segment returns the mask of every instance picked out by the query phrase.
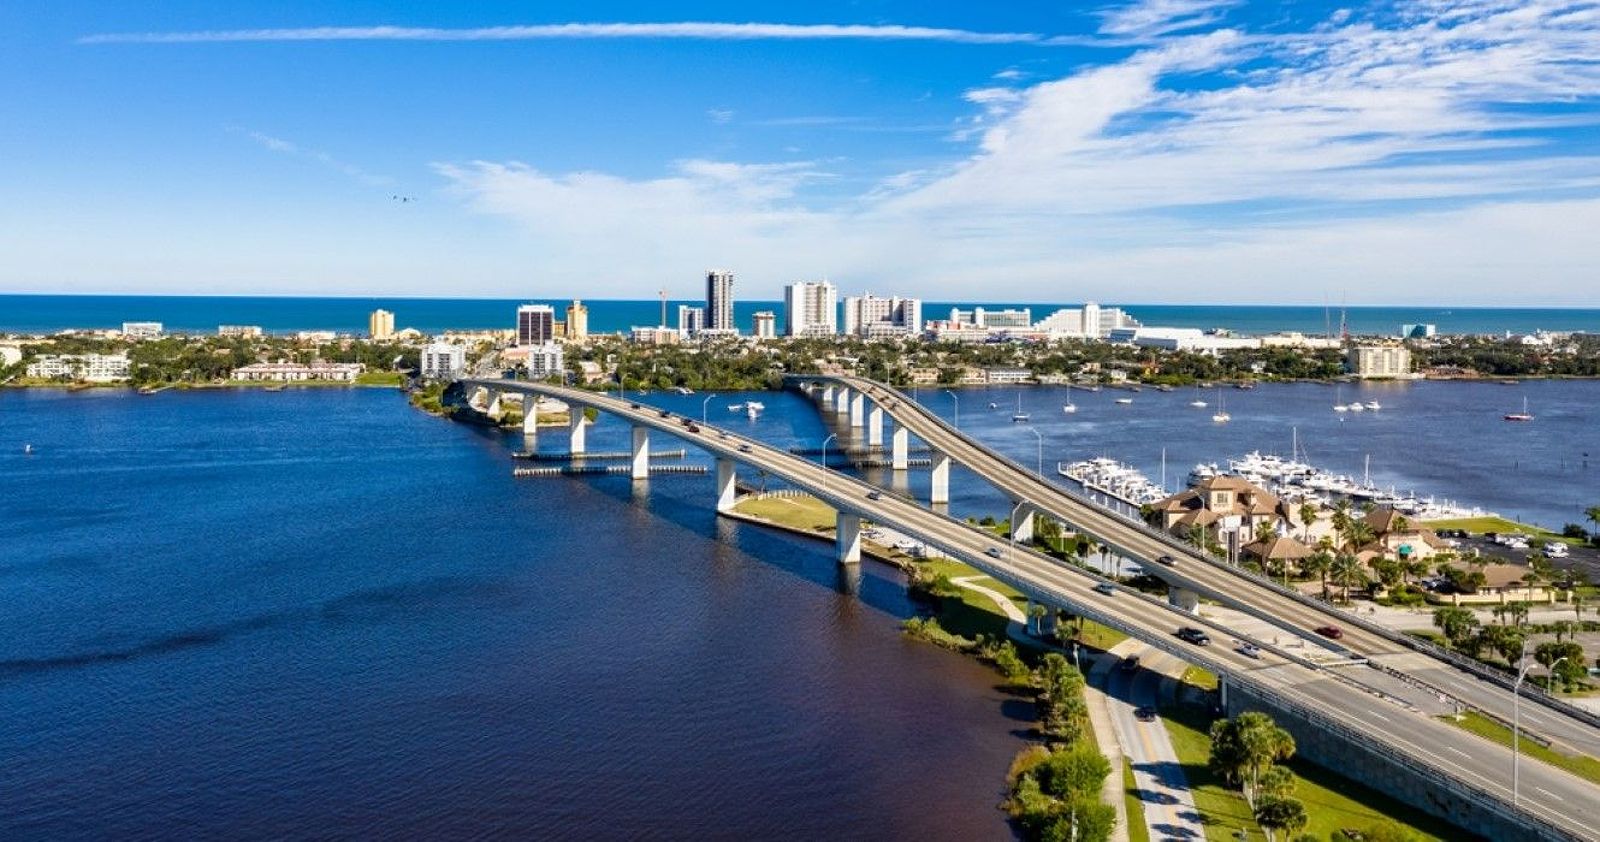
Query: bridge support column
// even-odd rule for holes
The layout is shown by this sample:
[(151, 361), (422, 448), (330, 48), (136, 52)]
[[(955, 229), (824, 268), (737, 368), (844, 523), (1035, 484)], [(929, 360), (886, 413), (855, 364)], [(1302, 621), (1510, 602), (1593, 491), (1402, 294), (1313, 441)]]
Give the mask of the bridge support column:
[(849, 412), (851, 396), (851, 390), (847, 387), (840, 387), (836, 394), (833, 410), (836, 415), (843, 415)]
[(892, 453), (891, 468), (896, 471), (904, 471), (908, 469), (909, 430), (896, 422), (892, 432)]
[(649, 475), (649, 427), (635, 426), (632, 430), (632, 449), (631, 476), (633, 480), (647, 479)]
[(857, 429), (864, 427), (865, 407), (866, 396), (858, 392), (854, 394), (850, 402), (850, 423), (852, 428)]
[(586, 450), (586, 429), (588, 422), (582, 407), (571, 405), (569, 409), (569, 453), (573, 455), (583, 454)]
[(822, 404), (826, 407), (832, 407), (835, 401), (835, 387), (830, 384), (822, 387), (820, 394)]
[(836, 537), (837, 559), (840, 564), (854, 564), (859, 562), (861, 557), (860, 516), (840, 511), (836, 517)]
[(538, 401), (536, 395), (525, 393), (523, 397), (523, 409), (522, 430), (525, 435), (530, 436), (537, 435), (537, 413)]
[(1025, 629), (1027, 634), (1031, 636), (1039, 636), (1041, 632), (1041, 626), (1044, 614), (1041, 604), (1029, 599), (1025, 607), (1026, 624)]
[(735, 505), (737, 494), (737, 480), (736, 463), (732, 459), (719, 456), (716, 460), (717, 494), (716, 511), (721, 512), (730, 511)]
[(883, 424), (884, 414), (881, 406), (874, 404), (868, 412), (867, 417), (867, 424), (868, 446), (881, 448), (883, 444)]
[(1168, 599), (1170, 604), (1188, 612), (1198, 614), (1199, 596), (1197, 592), (1189, 589), (1169, 585)]
[(930, 498), (930, 504), (949, 504), (949, 482), (951, 459), (947, 454), (935, 451), (932, 455), (932, 464)]
[(1014, 509), (1014, 516), (1010, 524), (1011, 534), (1011, 541), (1019, 543), (1031, 543), (1034, 534), (1036, 513), (1033, 508), (1026, 503), (1022, 503)]
[(501, 398), (501, 394), (498, 391), (490, 390), (487, 393), (487, 402), (485, 411), (485, 415), (489, 417), (497, 420), (504, 416)]

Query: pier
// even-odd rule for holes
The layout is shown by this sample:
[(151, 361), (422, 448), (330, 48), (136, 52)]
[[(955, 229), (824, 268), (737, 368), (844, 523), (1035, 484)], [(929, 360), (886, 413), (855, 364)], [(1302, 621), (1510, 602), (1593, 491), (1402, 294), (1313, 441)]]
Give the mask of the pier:
[[(571, 453), (563, 452), (536, 452), (525, 451), (512, 454), (512, 458), (520, 460), (561, 462), (572, 461), (626, 461), (633, 459), (633, 454), (629, 451)], [(680, 459), (686, 457), (686, 449), (679, 449), (651, 451), (649, 455), (650, 459)]]
[[(521, 478), (550, 477), (561, 476), (586, 476), (605, 475), (630, 476), (634, 473), (632, 465), (565, 465), (557, 466), (517, 467), (512, 470), (513, 477)], [(710, 469), (703, 465), (651, 465), (648, 469), (649, 476), (666, 475), (707, 475)]]

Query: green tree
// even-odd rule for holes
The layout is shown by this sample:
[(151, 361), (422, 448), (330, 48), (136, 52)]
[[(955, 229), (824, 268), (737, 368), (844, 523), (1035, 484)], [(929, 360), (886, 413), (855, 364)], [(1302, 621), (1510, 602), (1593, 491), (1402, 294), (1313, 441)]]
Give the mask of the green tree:
[(1293, 737), (1264, 713), (1250, 710), (1232, 719), (1222, 719), (1213, 723), (1210, 730), (1212, 741), (1210, 764), (1212, 770), (1232, 785), (1240, 787), (1248, 803), (1255, 806), (1263, 774), (1277, 762), (1292, 757), (1296, 748)]
[(1364, 585), (1366, 581), (1365, 569), (1356, 556), (1348, 553), (1342, 553), (1335, 557), (1330, 573), (1334, 582), (1342, 586), (1342, 594), (1341, 601), (1346, 603), (1350, 601), (1349, 595), (1351, 587)]
[(1315, 576), (1319, 579), (1322, 597), (1326, 598), (1328, 593), (1328, 577), (1333, 565), (1334, 557), (1328, 549), (1320, 547), (1309, 556), (1301, 561), (1300, 565), (1303, 572), (1308, 576)]
[(1534, 651), (1534, 658), (1541, 665), (1551, 670), (1553, 679), (1558, 680), (1565, 686), (1569, 686), (1581, 680), (1586, 674), (1586, 664), (1582, 647), (1577, 642), (1546, 642), (1538, 644)]
[(1037, 673), (1036, 709), (1041, 731), (1052, 741), (1068, 743), (1076, 741), (1083, 733), (1087, 720), (1087, 709), (1082, 693), (1084, 682), (1083, 675), (1060, 654), (1051, 652), (1042, 658)]
[(1307, 500), (1299, 506), (1298, 513), (1302, 521), (1302, 533), (1304, 542), (1310, 544), (1310, 530), (1315, 522), (1320, 511), (1320, 506)]
[(1479, 621), (1475, 613), (1467, 608), (1448, 606), (1435, 609), (1433, 616), (1433, 623), (1441, 632), (1453, 647), (1459, 648), (1462, 642), (1475, 634)]
[(1269, 840), (1275, 839), (1275, 832), (1281, 831), (1287, 836), (1292, 836), (1305, 827), (1308, 822), (1308, 816), (1302, 803), (1292, 798), (1276, 798), (1268, 797), (1260, 800), (1254, 807), (1253, 811), (1256, 821), (1267, 833)]
[(1005, 678), (1009, 686), (1023, 686), (1029, 684), (1031, 679), (1031, 671), (1020, 656), (1014, 644), (1007, 639), (995, 646), (991, 657), (996, 667)]

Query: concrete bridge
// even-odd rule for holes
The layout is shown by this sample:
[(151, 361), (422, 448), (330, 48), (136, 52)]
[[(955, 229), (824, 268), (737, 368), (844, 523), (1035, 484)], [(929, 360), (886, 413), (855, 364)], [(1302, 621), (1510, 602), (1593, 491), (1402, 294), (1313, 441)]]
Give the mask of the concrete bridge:
[[(505, 394), (542, 395), (612, 416), (632, 426), (631, 477), (648, 477), (651, 436), (680, 437), (715, 457), (714, 506), (721, 512), (734, 506), (739, 469), (755, 469), (819, 498), (837, 510), (836, 557), (844, 565), (860, 561), (862, 520), (869, 520), (906, 534), (1011, 586), (1035, 602), (1092, 619), (1217, 674), (1224, 682), (1224, 698), (1230, 709), (1268, 709), (1323, 754), (1323, 762), (1393, 778), (1394, 785), (1381, 784), (1395, 796), (1496, 839), (1595, 839), (1590, 811), (1600, 800), (1600, 787), (1544, 764), (1523, 763), (1521, 803), (1513, 805), (1509, 786), (1510, 754), (1506, 749), (1434, 719), (1410, 714), (1342, 673), (1264, 641), (1252, 641), (1224, 627), (1131, 589), (1109, 585), (1110, 595), (1095, 589), (1110, 584), (1100, 576), (998, 538), (993, 534), (793, 454), (671, 412), (606, 395), (554, 385), (502, 380), (465, 380), (466, 388), (482, 392), (491, 407)], [(863, 425), (904, 403), (885, 396), (868, 412), (855, 392), (844, 404), (848, 415), (861, 415)], [(949, 451), (930, 440), (942, 460), (934, 459), (935, 497), (948, 494)], [(1173, 632), (1183, 625), (1207, 631), (1216, 645), (1198, 646), (1181, 641)], [(583, 449), (583, 413), (575, 411), (568, 435), (572, 448)], [(903, 424), (894, 431), (893, 453), (905, 454), (910, 430)], [(1263, 651), (1252, 657), (1235, 646), (1253, 642)], [(1348, 738), (1337, 742), (1312, 739), (1328, 732)]]

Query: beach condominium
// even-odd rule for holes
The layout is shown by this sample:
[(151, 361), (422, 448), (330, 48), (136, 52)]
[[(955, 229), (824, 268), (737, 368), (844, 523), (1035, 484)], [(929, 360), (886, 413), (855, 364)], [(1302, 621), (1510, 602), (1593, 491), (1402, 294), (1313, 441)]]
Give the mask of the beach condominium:
[(516, 322), (516, 344), (520, 346), (535, 346), (548, 344), (554, 340), (555, 330), (554, 309), (548, 305), (534, 304), (526, 304), (518, 307)]
[(733, 272), (725, 270), (712, 270), (707, 273), (706, 282), (705, 329), (720, 332), (737, 332), (733, 311)]
[(395, 328), (394, 314), (384, 309), (376, 309), (369, 316), (369, 337), (374, 340), (387, 340), (393, 337)]
[(831, 336), (837, 334), (837, 289), (829, 281), (797, 282), (785, 287), (786, 335), (803, 337), (810, 336)]

